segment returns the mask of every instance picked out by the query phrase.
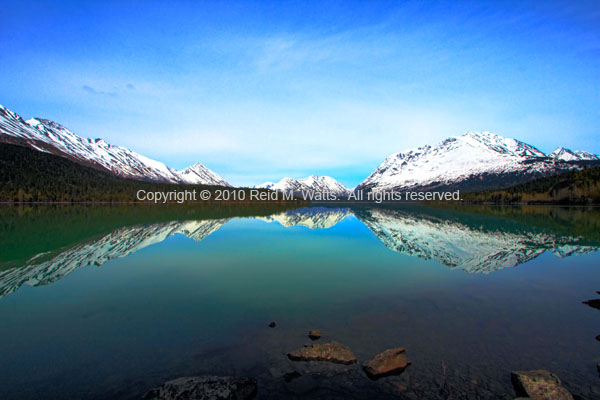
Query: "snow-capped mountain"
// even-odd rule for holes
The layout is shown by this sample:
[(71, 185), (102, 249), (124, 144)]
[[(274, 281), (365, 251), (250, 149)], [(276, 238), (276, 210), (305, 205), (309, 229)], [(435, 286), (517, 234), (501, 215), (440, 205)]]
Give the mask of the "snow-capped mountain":
[(563, 147), (559, 147), (550, 154), (549, 156), (557, 160), (568, 161), (573, 161), (596, 160), (600, 160), (600, 157), (594, 154), (584, 151), (579, 150), (573, 151), (569, 149)]
[(302, 179), (295, 179), (286, 177), (277, 183), (267, 182), (256, 186), (256, 188), (265, 188), (293, 194), (299, 197), (305, 197), (309, 193), (317, 193), (330, 194), (338, 198), (346, 198), (352, 191), (332, 177), (312, 175)]
[[(390, 155), (373, 173), (357, 186), (356, 190), (379, 192), (383, 191), (424, 190), (448, 190), (452, 189), (473, 190), (495, 189), (512, 185), (536, 178), (566, 171), (581, 166), (575, 163), (549, 156), (536, 148), (518, 140), (499, 136), (489, 132), (470, 132), (462, 136), (448, 138), (435, 146), (426, 146)], [(588, 160), (596, 160), (595, 155)], [(575, 161), (583, 161), (581, 157)]]
[(390, 209), (373, 209), (357, 211), (356, 216), (391, 250), (425, 259), (434, 259), (442, 264), (452, 268), (460, 268), (469, 273), (488, 273), (504, 268), (517, 266), (533, 259), (548, 251), (560, 258), (597, 251), (598, 247), (588, 243), (581, 237), (574, 237), (553, 232), (539, 231), (532, 229), (520, 231), (511, 231), (500, 228), (487, 229), (479, 225), (468, 225), (459, 220), (444, 219), (430, 215), (422, 215)]
[(254, 186), (256, 188), (272, 189), (276, 184), (275, 182), (271, 182), (269, 181), (262, 184)]
[(58, 123), (46, 119), (34, 118), (26, 121), (15, 113), (0, 105), (0, 142), (4, 142), (22, 145), (46, 152), (65, 157), (81, 164), (105, 170), (121, 177), (134, 179), (173, 183), (187, 183), (230, 186), (222, 178), (199, 163), (180, 171), (173, 170), (163, 163), (149, 158), (123, 147), (111, 145), (100, 139), (88, 139), (77, 135)]
[(179, 171), (177, 171), (177, 175), (186, 183), (193, 184), (206, 184), (224, 186), (232, 186), (217, 174), (206, 167), (202, 163), (197, 163), (189, 167)]
[(215, 219), (217, 220), (183, 221), (177, 221), (147, 225), (138, 225), (118, 229), (94, 241), (74, 246), (43, 262), (36, 261), (42, 254), (32, 257), (24, 266), (0, 271), (0, 298), (15, 291), (23, 285), (36, 286), (46, 285), (59, 280), (78, 268), (90, 265), (100, 266), (109, 260), (125, 257), (152, 245), (159, 243), (176, 234), (182, 234), (198, 242), (202, 240), (217, 230), (229, 220), (227, 219)]

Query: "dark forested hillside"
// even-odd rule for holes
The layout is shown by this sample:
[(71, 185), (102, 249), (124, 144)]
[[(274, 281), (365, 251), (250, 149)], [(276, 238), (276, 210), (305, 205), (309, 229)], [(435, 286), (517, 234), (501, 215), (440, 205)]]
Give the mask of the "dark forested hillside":
[(562, 174), (537, 179), (524, 183), (512, 186), (506, 189), (485, 191), (465, 194), (462, 196), (465, 201), (472, 202), (515, 203), (527, 203), (531, 204), (540, 203), (571, 204), (600, 204), (600, 167), (592, 167), (581, 170), (573, 171)]
[[(188, 185), (146, 182), (119, 178), (109, 173), (86, 167), (62, 157), (51, 154), (12, 144), (0, 143), (0, 201), (7, 202), (135, 202), (137, 190), (168, 192), (174, 190), (182, 191), (187, 190), (209, 190), (213, 193), (218, 190), (234, 190), (220, 186)], [(245, 201), (235, 201), (241, 203), (250, 202), (247, 195)], [(277, 202), (285, 202), (280, 198)]]

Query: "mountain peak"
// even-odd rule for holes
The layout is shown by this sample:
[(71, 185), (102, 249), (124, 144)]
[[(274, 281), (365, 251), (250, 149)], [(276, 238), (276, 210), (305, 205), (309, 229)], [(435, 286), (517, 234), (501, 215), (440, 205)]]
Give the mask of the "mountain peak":
[(482, 132), (476, 131), (467, 131), (466, 133), (461, 136), (467, 136), (475, 138), (500, 138), (504, 139), (504, 138), (494, 133), (487, 131), (480, 131)]
[(600, 158), (596, 155), (592, 153), (584, 151), (579, 150), (573, 151), (570, 149), (563, 147), (559, 147), (553, 151), (550, 155), (553, 158), (557, 160), (568, 161), (578, 161), (595, 160), (599, 160)]
[(185, 168), (184, 171), (187, 170), (194, 170), (207, 168), (202, 164), (203, 163), (197, 162)]
[(221, 186), (232, 186), (223, 179), (223, 178), (202, 164), (198, 162), (192, 165), (191, 165), (184, 169), (176, 172), (181, 179), (184, 183), (193, 184), (205, 184)]
[(485, 132), (468, 132), (460, 136), (451, 137), (434, 146), (424, 146), (389, 156), (378, 168), (356, 188), (360, 190), (385, 191), (398, 190), (438, 190), (462, 185), (480, 190), (500, 187), (507, 184), (515, 184), (533, 178), (573, 168), (573, 165), (550, 163), (545, 153), (527, 143), (511, 138), (507, 138), (487, 131)]

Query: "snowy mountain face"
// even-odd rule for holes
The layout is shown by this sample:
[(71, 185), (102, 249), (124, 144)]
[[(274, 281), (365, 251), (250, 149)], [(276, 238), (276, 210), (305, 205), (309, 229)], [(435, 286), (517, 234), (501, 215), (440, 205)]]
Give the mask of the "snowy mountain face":
[(299, 197), (306, 197), (306, 193), (328, 193), (340, 198), (346, 198), (352, 191), (336, 180), (328, 176), (322, 176), (312, 175), (302, 179), (295, 179), (286, 177), (277, 183), (268, 182), (255, 186), (258, 188), (265, 188), (293, 194)]
[[(487, 132), (479, 133), (471, 132), (462, 136), (449, 138), (435, 146), (426, 146), (391, 155), (368, 177), (355, 189), (375, 192), (417, 190), (443, 190), (456, 189), (479, 190), (505, 187), (539, 177), (561, 172), (580, 167), (575, 163), (568, 163), (564, 159), (548, 156), (535, 147), (511, 138), (506, 138)], [(597, 156), (591, 155), (587, 160), (598, 160)], [(581, 156), (574, 161), (583, 161), (583, 151)]]
[(566, 161), (579, 161), (596, 160), (600, 160), (600, 157), (594, 154), (584, 151), (577, 150), (575, 151), (562, 147), (559, 147), (550, 154), (550, 158), (551, 157), (557, 160)]
[(180, 171), (175, 171), (161, 162), (149, 158), (123, 147), (110, 145), (101, 139), (86, 139), (75, 134), (63, 126), (55, 122), (39, 118), (30, 119), (26, 121), (12, 111), (0, 106), (0, 141), (27, 146), (42, 151), (65, 157), (78, 163), (107, 171), (124, 178), (172, 183), (185, 183), (229, 186), (222, 178), (199, 163)]
[(232, 186), (224, 180), (218, 175), (200, 163), (197, 163), (183, 170), (177, 172), (180, 179), (186, 183), (193, 184), (205, 184), (223, 186)]

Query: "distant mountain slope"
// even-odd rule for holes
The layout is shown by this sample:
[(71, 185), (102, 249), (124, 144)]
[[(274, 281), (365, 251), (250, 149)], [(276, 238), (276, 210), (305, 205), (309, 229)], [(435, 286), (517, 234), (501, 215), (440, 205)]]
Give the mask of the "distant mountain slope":
[(565, 161), (582, 161), (591, 160), (591, 161), (600, 159), (597, 155), (584, 151), (579, 150), (573, 151), (569, 149), (563, 147), (559, 147), (550, 154), (549, 156), (555, 159)]
[(75, 134), (60, 124), (49, 120), (38, 118), (31, 119), (26, 121), (15, 113), (0, 105), (0, 142), (22, 145), (41, 151), (65, 157), (78, 163), (107, 171), (121, 177), (142, 180), (173, 183), (184, 183), (231, 186), (219, 176), (204, 166), (198, 163), (182, 171), (175, 171), (159, 161), (153, 160), (124, 147), (111, 145), (100, 139), (86, 139)]
[(302, 179), (295, 179), (286, 177), (277, 183), (268, 182), (255, 186), (258, 188), (265, 188), (293, 194), (300, 197), (309, 193), (328, 193), (340, 198), (348, 197), (351, 192), (352, 191), (332, 177), (312, 175)]
[(581, 170), (577, 170), (557, 175), (537, 179), (500, 190), (494, 190), (464, 194), (463, 199), (467, 201), (476, 202), (511, 203), (546, 203), (569, 204), (600, 204), (600, 167), (592, 167)]
[[(0, 201), (76, 202), (88, 201), (127, 202), (135, 201), (137, 190), (168, 192), (175, 190), (208, 190), (212, 192), (214, 197), (215, 190), (224, 190), (223, 186), (211, 185), (182, 185), (165, 183), (142, 181), (121, 178), (110, 173), (82, 165), (60, 156), (17, 145), (0, 143)], [(244, 202), (249, 203), (251, 197), (247, 194)]]
[(597, 156), (586, 152), (573, 153), (575, 158), (566, 160), (559, 155), (548, 156), (533, 146), (517, 140), (503, 137), (487, 132), (470, 132), (462, 136), (447, 139), (435, 146), (426, 146), (391, 155), (368, 177), (355, 189), (372, 192), (417, 190), (428, 191), (455, 190), (471, 191), (500, 188), (527, 181), (539, 177), (552, 175), (599, 162)]

